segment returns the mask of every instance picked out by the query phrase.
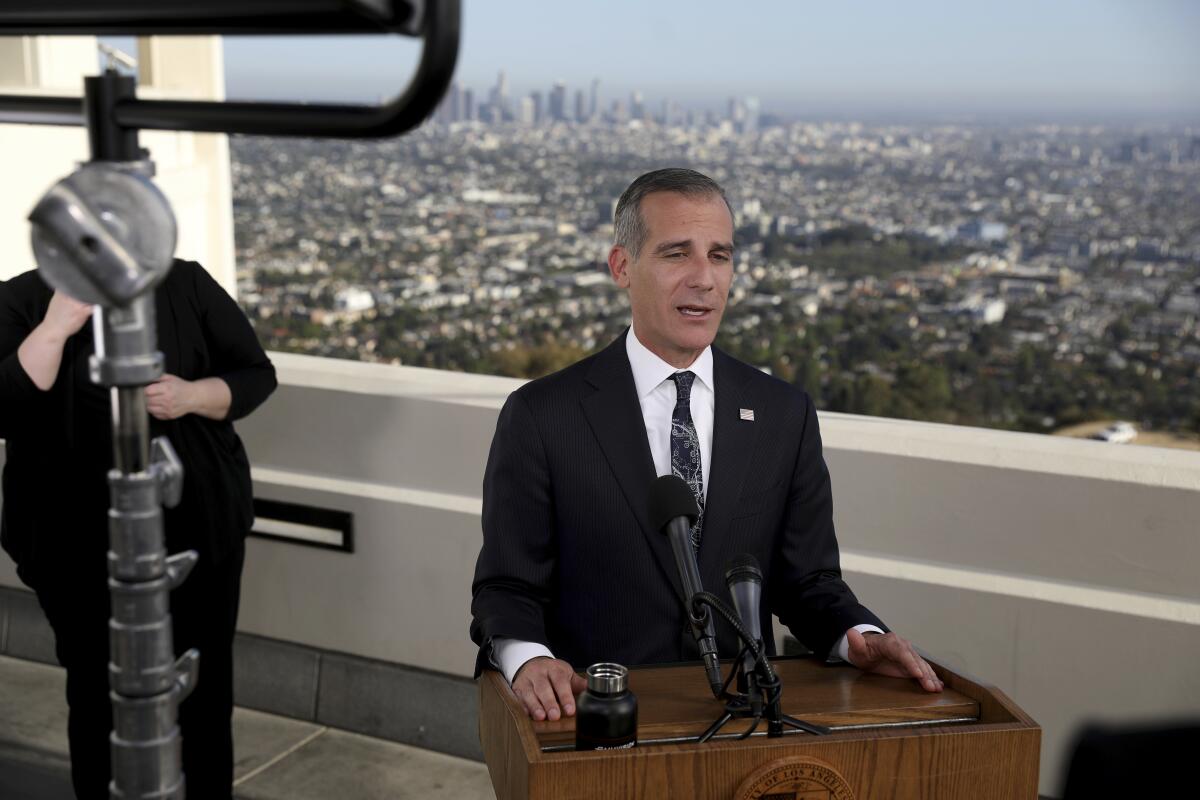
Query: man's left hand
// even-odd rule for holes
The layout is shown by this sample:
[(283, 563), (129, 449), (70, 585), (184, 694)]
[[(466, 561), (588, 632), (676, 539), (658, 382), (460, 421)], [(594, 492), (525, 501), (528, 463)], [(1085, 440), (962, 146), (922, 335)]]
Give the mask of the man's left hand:
[(170, 374), (163, 374), (160, 378), (145, 388), (145, 393), (148, 413), (158, 420), (172, 420), (193, 412), (192, 386), (191, 382)]
[(848, 643), (848, 661), (861, 670), (896, 677), (910, 677), (916, 679), (925, 691), (941, 692), (945, 685), (936, 675), (931, 667), (919, 654), (911, 643), (894, 633), (865, 635), (854, 629), (847, 631)]

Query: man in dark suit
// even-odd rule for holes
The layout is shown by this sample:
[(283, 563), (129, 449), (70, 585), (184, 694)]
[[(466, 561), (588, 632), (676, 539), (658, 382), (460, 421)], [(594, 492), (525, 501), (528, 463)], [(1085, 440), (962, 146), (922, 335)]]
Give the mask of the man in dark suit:
[[(832, 519), (831, 491), (813, 403), (807, 394), (711, 347), (725, 307), (733, 270), (733, 217), (722, 188), (709, 178), (688, 169), (664, 169), (638, 177), (618, 201), (609, 266), (613, 279), (631, 297), (632, 327), (603, 351), (514, 391), (501, 411), (483, 486), (483, 545), (474, 575), (471, 636), (480, 648), (475, 672), (489, 666), (502, 670), (534, 719), (554, 719), (574, 713), (574, 696), (584, 685), (574, 670), (604, 660), (632, 665), (697, 659), (698, 650), (688, 628), (669, 542), (648, 521), (647, 494), (655, 475), (675, 473), (689, 482), (702, 510), (692, 534), (703, 585), (724, 596), (723, 567), (732, 556), (749, 552), (764, 570), (763, 636), (770, 644), (772, 612), (812, 651), (882, 674), (913, 677), (926, 691), (939, 692), (943, 685), (912, 645), (892, 632), (856, 599), (841, 577)], [(718, 644), (723, 656), (737, 652), (735, 632), (718, 618)]]

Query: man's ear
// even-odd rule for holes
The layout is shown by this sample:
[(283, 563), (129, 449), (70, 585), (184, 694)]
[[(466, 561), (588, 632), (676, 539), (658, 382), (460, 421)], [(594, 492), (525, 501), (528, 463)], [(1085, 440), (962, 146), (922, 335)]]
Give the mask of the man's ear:
[(630, 262), (627, 250), (623, 246), (615, 245), (610, 250), (608, 257), (608, 264), (613, 281), (620, 288), (627, 289), (630, 284), (628, 269)]

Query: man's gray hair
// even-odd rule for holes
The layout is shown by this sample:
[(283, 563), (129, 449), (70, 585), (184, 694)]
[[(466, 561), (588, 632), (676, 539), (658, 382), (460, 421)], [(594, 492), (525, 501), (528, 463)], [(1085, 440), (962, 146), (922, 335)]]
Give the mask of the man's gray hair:
[(649, 232), (641, 212), (641, 202), (647, 195), (658, 192), (671, 192), (693, 198), (718, 196), (724, 201), (732, 219), (733, 212), (723, 188), (714, 180), (694, 170), (683, 168), (665, 168), (643, 174), (632, 182), (618, 200), (614, 217), (614, 244), (625, 248), (633, 259), (637, 258), (647, 238)]

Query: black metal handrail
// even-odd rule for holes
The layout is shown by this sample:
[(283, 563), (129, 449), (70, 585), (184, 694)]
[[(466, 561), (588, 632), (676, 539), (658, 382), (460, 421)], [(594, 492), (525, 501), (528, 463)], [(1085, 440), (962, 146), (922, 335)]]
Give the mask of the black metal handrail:
[(6, 0), (0, 7), (0, 35), (178, 35), (207, 34), (242, 35), (323, 33), (401, 33), (418, 37), (426, 0), (189, 0), (185, 3), (160, 0)]
[[(189, 101), (132, 99), (118, 102), (112, 112), (117, 125), (127, 128), (285, 136), (356, 138), (395, 136), (417, 127), (436, 107), (452, 78), (459, 48), (461, 0), (428, 0), (421, 12), (422, 51), (414, 76), (395, 100), (378, 106), (304, 103)], [(59, 125), (84, 125), (82, 98), (31, 95), (0, 95), (0, 123)]]

